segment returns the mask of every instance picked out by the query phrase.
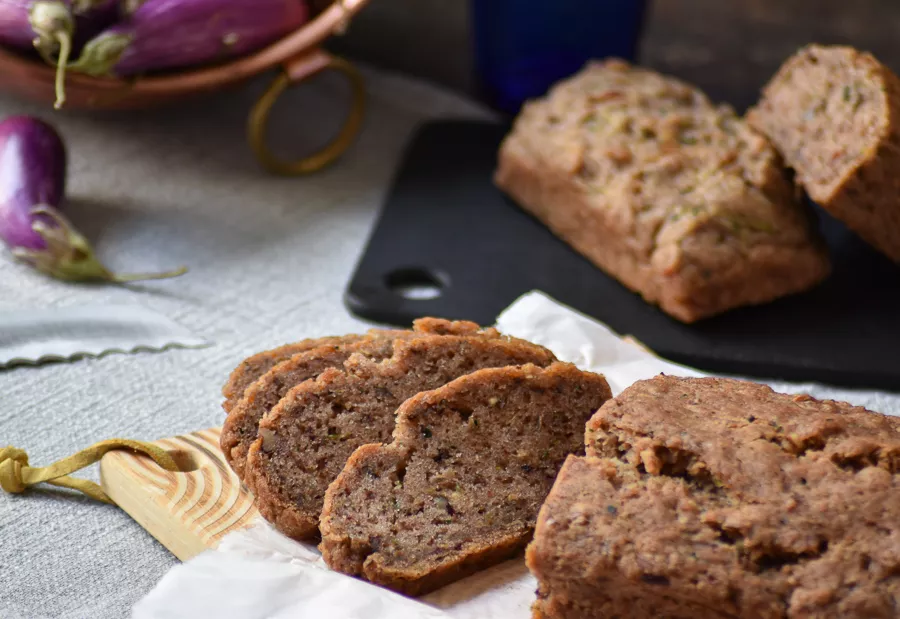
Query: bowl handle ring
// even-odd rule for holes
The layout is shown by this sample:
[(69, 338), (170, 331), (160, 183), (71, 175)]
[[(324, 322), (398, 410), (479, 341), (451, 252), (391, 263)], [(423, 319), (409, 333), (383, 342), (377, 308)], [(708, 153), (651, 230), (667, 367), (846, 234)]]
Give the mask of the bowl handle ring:
[[(365, 82), (358, 69), (348, 61), (317, 48), (286, 61), (277, 76), (253, 106), (248, 117), (247, 133), (249, 143), (259, 161), (266, 170), (279, 175), (294, 176), (316, 172), (337, 160), (352, 144), (362, 125), (366, 103)], [(346, 77), (351, 87), (351, 107), (342, 127), (334, 139), (318, 152), (303, 158), (287, 162), (277, 157), (269, 150), (266, 140), (266, 132), (270, 111), (281, 94), (290, 87), (327, 69), (338, 71)]]

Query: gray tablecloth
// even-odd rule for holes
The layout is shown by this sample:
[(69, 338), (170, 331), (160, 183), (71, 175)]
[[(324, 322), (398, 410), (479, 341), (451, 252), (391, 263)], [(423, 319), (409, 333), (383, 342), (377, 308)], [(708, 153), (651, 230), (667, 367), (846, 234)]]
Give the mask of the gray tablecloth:
[[(361, 139), (335, 168), (301, 179), (274, 178), (261, 171), (243, 140), (246, 113), (266, 80), (231, 93), (159, 111), (108, 115), (54, 114), (50, 109), (0, 97), (0, 116), (23, 112), (45, 115), (57, 123), (70, 148), (69, 213), (112, 265), (123, 270), (165, 269), (187, 263), (192, 271), (180, 279), (126, 288), (65, 285), (38, 276), (0, 254), (0, 310), (100, 302), (146, 304), (215, 343), (209, 349), (123, 355), (0, 372), (0, 444), (27, 449), (34, 466), (47, 464), (107, 437), (154, 439), (218, 425), (222, 422), (220, 387), (228, 372), (246, 355), (290, 340), (367, 328), (344, 310), (341, 296), (412, 127), (428, 117), (483, 114), (476, 106), (446, 93), (400, 78), (369, 71), (370, 106)], [(44, 617), (122, 618), (176, 560), (121, 510), (59, 492), (38, 490), (13, 498), (0, 492), (0, 618), (9, 619)], [(308, 152), (325, 140), (340, 121), (348, 91), (338, 77), (326, 76), (286, 94), (276, 109), (272, 136), (286, 154)]]
[[(47, 280), (4, 258), (0, 259), (0, 310), (98, 302), (144, 304), (163, 313), (216, 344), (206, 349), (123, 355), (0, 372), (0, 443), (27, 449), (35, 465), (44, 465), (107, 437), (155, 439), (221, 424), (220, 387), (231, 368), (247, 354), (291, 340), (365, 328), (345, 312), (340, 298), (411, 128), (422, 119), (451, 115), (480, 115), (482, 110), (451, 95), (395, 77), (369, 72), (371, 108), (361, 139), (337, 167), (304, 179), (275, 179), (260, 171), (243, 141), (245, 114), (263, 84), (256, 83), (234, 93), (154, 112), (103, 115), (53, 114), (71, 149), (69, 214), (119, 269), (164, 269), (187, 263), (193, 270), (184, 278), (127, 289), (68, 285)], [(36, 490), (15, 498), (0, 494), (0, 617), (7, 619), (46, 617), (122, 618), (176, 560), (118, 508), (52, 490)], [(288, 94), (278, 109), (274, 136), (287, 152), (303, 152), (322, 142), (337, 123), (345, 90), (339, 79), (323, 78), (306, 88)], [(846, 399), (886, 412), (900, 413), (900, 396), (809, 386), (816, 395)], [(0, 115), (26, 112), (52, 116), (48, 109), (0, 98)]]

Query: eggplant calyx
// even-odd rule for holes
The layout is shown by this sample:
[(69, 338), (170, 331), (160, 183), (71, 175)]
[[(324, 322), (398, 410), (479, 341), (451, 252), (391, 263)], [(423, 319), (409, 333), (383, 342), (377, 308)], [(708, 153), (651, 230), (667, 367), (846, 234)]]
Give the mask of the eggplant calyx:
[[(66, 67), (72, 47), (72, 38), (75, 27), (74, 19), (68, 7), (63, 2), (42, 0), (33, 4), (29, 10), (29, 19), (32, 29), (37, 36), (34, 41), (34, 46), (43, 59), (50, 64), (56, 66), (56, 76), (55, 85), (56, 99), (54, 107), (59, 110), (65, 101), (65, 93), (64, 84)], [(58, 50), (58, 57), (54, 60), (53, 53)]]
[(129, 16), (134, 14), (146, 0), (122, 0), (121, 5), (121, 9), (124, 15)]
[(37, 205), (31, 211), (33, 215), (43, 215), (51, 219), (52, 224), (36, 218), (32, 225), (33, 230), (46, 242), (46, 248), (42, 250), (31, 250), (19, 248), (11, 250), (15, 257), (29, 264), (37, 270), (59, 280), (76, 282), (99, 281), (122, 283), (176, 277), (187, 272), (187, 268), (182, 267), (171, 272), (139, 274), (116, 274), (105, 267), (98, 259), (90, 244), (58, 210), (45, 205)]
[(80, 56), (77, 61), (69, 65), (69, 69), (93, 76), (108, 76), (132, 40), (132, 36), (118, 33), (107, 33), (98, 36), (85, 45)]
[(102, 7), (106, 4), (108, 4), (108, 0), (72, 0), (71, 4), (72, 10), (75, 14), (80, 15)]

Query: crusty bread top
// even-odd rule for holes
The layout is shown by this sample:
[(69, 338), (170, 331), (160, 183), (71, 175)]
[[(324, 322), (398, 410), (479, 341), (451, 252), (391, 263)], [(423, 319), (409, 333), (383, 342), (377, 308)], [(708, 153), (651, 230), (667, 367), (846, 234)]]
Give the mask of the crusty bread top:
[(536, 161), (534, 168), (544, 174), (574, 184), (592, 206), (604, 213), (608, 227), (627, 240), (629, 250), (666, 275), (681, 271), (693, 260), (680, 244), (688, 237), (702, 235), (706, 243), (733, 243), (745, 249), (757, 245), (782, 245), (808, 248), (814, 241), (807, 214), (795, 201), (778, 155), (766, 139), (743, 122), (730, 107), (713, 105), (701, 91), (677, 79), (616, 60), (589, 64), (583, 71), (555, 86), (546, 97), (526, 104), (502, 147), (502, 154)]
[(223, 408), (226, 413), (230, 411), (243, 395), (246, 388), (277, 364), (288, 359), (293, 356), (321, 346), (331, 346), (351, 343), (363, 339), (362, 335), (351, 334), (344, 336), (331, 336), (307, 339), (288, 344), (252, 355), (241, 362), (231, 373), (221, 391), (224, 397)]
[[(243, 361), (232, 372), (222, 389), (222, 393), (225, 398), (223, 406), (226, 412), (230, 412), (249, 386), (276, 365), (294, 356), (321, 346), (337, 346), (351, 344), (367, 337), (392, 337), (402, 335), (404, 331), (381, 329), (371, 329), (367, 335), (351, 334), (343, 336), (330, 336), (308, 339), (288, 344), (252, 355)], [(499, 337), (499, 333), (494, 328), (483, 328), (471, 321), (454, 321), (431, 317), (424, 317), (413, 321), (413, 331), (421, 334), (472, 335), (480, 334), (489, 337)]]

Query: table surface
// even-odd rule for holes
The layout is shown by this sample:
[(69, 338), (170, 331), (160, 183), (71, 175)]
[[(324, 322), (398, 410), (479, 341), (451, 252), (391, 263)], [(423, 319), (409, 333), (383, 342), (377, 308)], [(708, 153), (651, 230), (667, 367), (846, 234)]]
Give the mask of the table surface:
[[(125, 288), (69, 285), (42, 278), (0, 254), (0, 310), (102, 302), (145, 304), (215, 343), (211, 348), (121, 355), (0, 371), (0, 444), (26, 449), (34, 466), (48, 464), (104, 438), (156, 439), (222, 424), (220, 388), (231, 369), (246, 355), (292, 340), (369, 328), (346, 313), (341, 297), (406, 140), (417, 123), (427, 118), (486, 115), (479, 107), (450, 94), (397, 77), (369, 71), (367, 75), (370, 94), (366, 126), (359, 140), (338, 165), (310, 178), (275, 178), (260, 170), (244, 141), (245, 114), (266, 83), (257, 82), (235, 92), (152, 112), (103, 115), (57, 114), (46, 108), (0, 97), (0, 115), (35, 112), (56, 122), (70, 149), (69, 215), (96, 244), (109, 263), (122, 270), (163, 269), (188, 264), (191, 273), (179, 279)], [(0, 617), (11, 619), (45, 617), (123, 617), (176, 560), (122, 511), (61, 491), (40, 489), (16, 496), (0, 495)], [(323, 142), (339, 121), (348, 92), (339, 78), (327, 76), (287, 93), (276, 109), (272, 134), (283, 152), (298, 154)], [(96, 480), (96, 469), (84, 475)]]
[[(70, 148), (69, 213), (115, 268), (148, 270), (188, 264), (192, 272), (180, 279), (125, 288), (68, 285), (43, 278), (3, 257), (0, 261), (0, 310), (101, 302), (142, 304), (161, 312), (214, 343), (210, 348), (124, 355), (0, 371), (0, 443), (27, 449), (35, 466), (47, 464), (104, 438), (122, 437), (151, 440), (221, 424), (220, 387), (228, 372), (246, 355), (287, 341), (366, 328), (345, 311), (340, 298), (412, 127), (426, 118), (485, 115), (482, 109), (455, 96), (393, 76), (369, 71), (370, 109), (361, 139), (337, 166), (302, 180), (273, 178), (260, 171), (242, 139), (246, 112), (264, 84), (256, 82), (236, 92), (152, 112), (103, 115), (53, 114), (45, 108), (0, 98), (0, 114), (39, 113), (57, 122)], [(121, 510), (53, 489), (39, 489), (20, 496), (0, 495), (0, 615), (5, 619), (48, 617), (122, 618), (176, 560)], [(311, 149), (336, 125), (346, 93), (340, 81), (325, 76), (308, 87), (288, 93), (277, 111), (275, 137), (288, 153)], [(804, 386), (817, 395), (846, 399), (887, 412), (900, 413), (900, 396)], [(96, 480), (96, 469), (84, 474)]]

